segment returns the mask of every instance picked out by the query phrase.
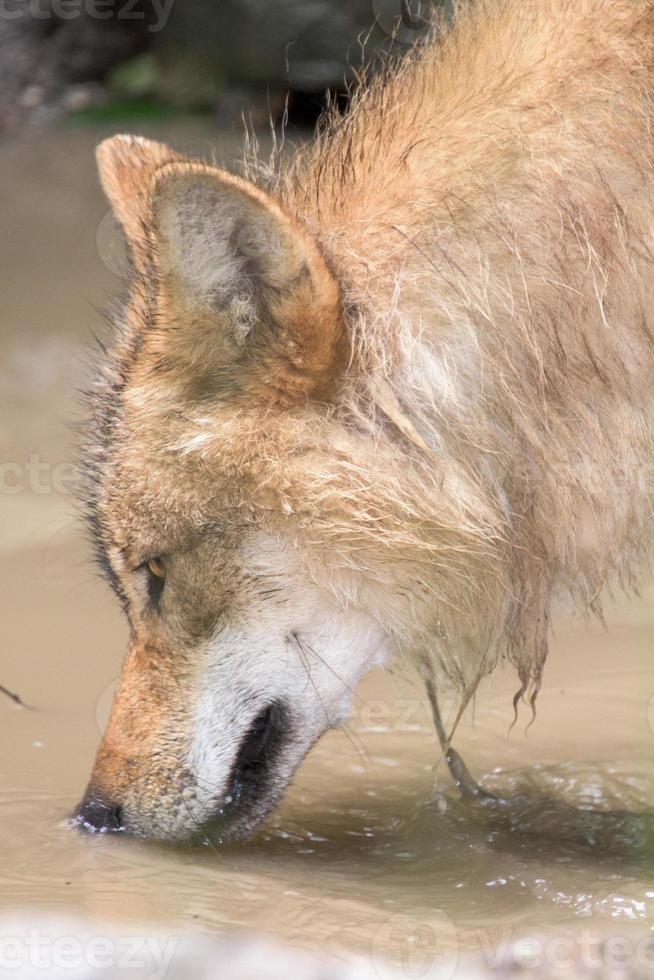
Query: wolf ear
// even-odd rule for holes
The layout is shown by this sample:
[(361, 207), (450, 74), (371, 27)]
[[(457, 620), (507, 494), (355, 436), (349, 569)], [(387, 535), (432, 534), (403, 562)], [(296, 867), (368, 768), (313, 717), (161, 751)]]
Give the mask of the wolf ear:
[(157, 321), (160, 326), (149, 342), (160, 370), (168, 364), (172, 371), (185, 373), (193, 390), (205, 395), (235, 394), (287, 402), (329, 391), (343, 352), (343, 325), (339, 288), (314, 240), (271, 196), (246, 181), (204, 164), (188, 162), (168, 164), (157, 170), (151, 200), (151, 243), (158, 272), (159, 290)]
[(96, 152), (102, 186), (126, 235), (138, 273), (157, 284), (156, 330), (148, 330), (142, 345), (145, 364), (155, 365), (159, 376), (179, 380), (189, 393), (202, 397), (238, 393), (284, 402), (328, 392), (344, 355), (344, 335), (340, 290), (314, 240), (272, 197), (250, 183), (204, 163), (188, 160), (162, 144), (138, 137), (120, 135), (104, 141)]

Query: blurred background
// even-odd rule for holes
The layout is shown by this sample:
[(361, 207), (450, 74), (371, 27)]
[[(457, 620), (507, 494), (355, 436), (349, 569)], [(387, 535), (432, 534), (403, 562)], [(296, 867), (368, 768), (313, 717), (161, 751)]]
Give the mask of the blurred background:
[(279, 118), (287, 101), (291, 124), (310, 126), (324, 106), (327, 93), (342, 100), (356, 73), (381, 50), (405, 45), (419, 38), (434, 7), (443, 5), (440, 0), (288, 0), (3, 0), (0, 12), (0, 127), (5, 137), (64, 116), (99, 121), (201, 114), (223, 126), (246, 114), (257, 123)]

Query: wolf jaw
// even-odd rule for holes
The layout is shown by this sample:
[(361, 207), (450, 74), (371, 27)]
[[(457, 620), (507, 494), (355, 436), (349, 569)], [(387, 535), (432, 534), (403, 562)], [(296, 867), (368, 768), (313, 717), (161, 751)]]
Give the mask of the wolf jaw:
[[(112, 716), (92, 777), (88, 797), (117, 805), (127, 830), (153, 836), (186, 839), (229, 802), (231, 773), (256, 719), (276, 704), (283, 705), (287, 739), (265, 779), (272, 787), (234, 826), (244, 834), (268, 811), (311, 743), (346, 709), (347, 693), (369, 666), (403, 654), (429, 678), (469, 692), (504, 657), (516, 666), (523, 692), (534, 696), (540, 684), (554, 599), (566, 598), (597, 612), (601, 590), (612, 581), (629, 586), (651, 542), (654, 362), (652, 274), (654, 3), (650, 0), (486, 0), (461, 9), (449, 35), (432, 37), (358, 93), (346, 117), (334, 117), (265, 187), (135, 137), (115, 137), (98, 148), (101, 179), (129, 243), (134, 270), (116, 341), (91, 396), (93, 421), (86, 443), (89, 509), (101, 559), (127, 611), (133, 634)], [(163, 558), (167, 576), (156, 609), (149, 599), (147, 566)], [(294, 635), (307, 645), (300, 654), (286, 643)]]

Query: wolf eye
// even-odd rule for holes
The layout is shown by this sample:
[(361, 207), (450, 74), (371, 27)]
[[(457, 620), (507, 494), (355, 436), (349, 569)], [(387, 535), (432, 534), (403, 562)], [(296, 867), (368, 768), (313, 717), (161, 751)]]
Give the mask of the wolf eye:
[(163, 560), (160, 558), (152, 558), (147, 563), (147, 567), (149, 572), (156, 577), (161, 579), (165, 578), (165, 566)]
[(153, 605), (157, 605), (159, 601), (164, 588), (166, 572), (164, 560), (157, 557), (149, 560), (143, 566), (147, 572), (147, 584), (148, 594), (150, 601)]

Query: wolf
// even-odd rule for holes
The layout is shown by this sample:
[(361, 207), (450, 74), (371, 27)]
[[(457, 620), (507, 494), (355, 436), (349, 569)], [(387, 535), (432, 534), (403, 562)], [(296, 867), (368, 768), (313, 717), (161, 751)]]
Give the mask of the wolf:
[(654, 232), (654, 0), (479, 0), (459, 5), (452, 25), (435, 27), (399, 61), (390, 60), (356, 91), (346, 113), (330, 112), (312, 143), (281, 157), (273, 169), (249, 167), (239, 176), (144, 138), (120, 135), (102, 142), (97, 153), (101, 181), (129, 245), (131, 269), (127, 298), (90, 390), (91, 417), (84, 440), (86, 506), (98, 559), (129, 620), (130, 641), (110, 718), (76, 822), (82, 827), (180, 841), (246, 838), (276, 805), (302, 759), (321, 735), (346, 719), (355, 685), (371, 667), (405, 661), (417, 669), (433, 693), (447, 686), (461, 692), (464, 705), (480, 680), (505, 659), (517, 668), (520, 698), (534, 700), (541, 682), (552, 614), (561, 604), (600, 614), (606, 588), (633, 587), (651, 544), (653, 520)]

